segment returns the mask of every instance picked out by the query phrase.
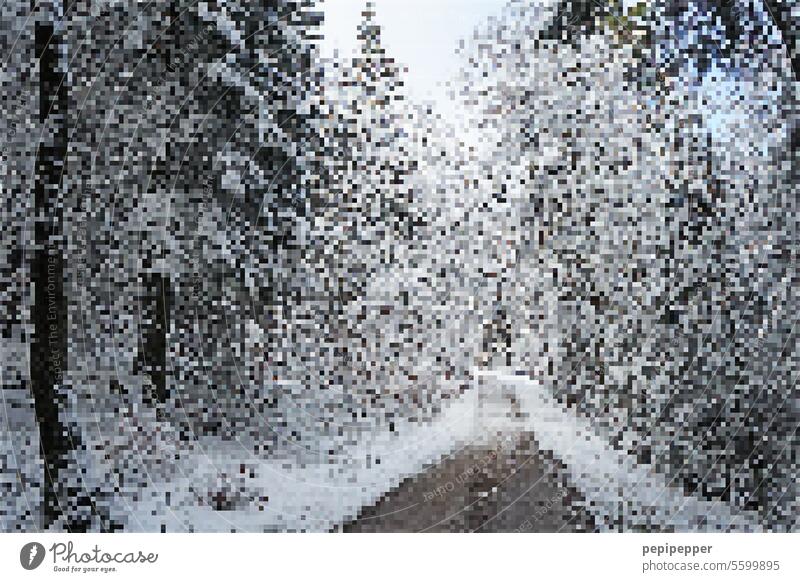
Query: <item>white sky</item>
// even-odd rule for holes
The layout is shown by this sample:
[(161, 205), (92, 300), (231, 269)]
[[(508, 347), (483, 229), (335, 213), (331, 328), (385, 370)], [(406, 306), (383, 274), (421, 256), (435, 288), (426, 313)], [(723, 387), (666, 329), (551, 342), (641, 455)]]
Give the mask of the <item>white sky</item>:
[[(407, 86), (410, 94), (417, 99), (432, 98), (440, 100), (445, 97), (440, 83), (449, 79), (457, 70), (459, 63), (455, 53), (459, 40), (468, 37), (476, 26), (493, 14), (498, 14), (508, 0), (375, 0), (377, 22), (381, 25), (384, 45), (389, 55), (408, 67)], [(324, 0), (325, 24), (323, 30), (324, 39), (322, 46), (323, 55), (330, 58), (337, 49), (341, 56), (348, 55), (356, 46), (356, 32), (366, 0)]]

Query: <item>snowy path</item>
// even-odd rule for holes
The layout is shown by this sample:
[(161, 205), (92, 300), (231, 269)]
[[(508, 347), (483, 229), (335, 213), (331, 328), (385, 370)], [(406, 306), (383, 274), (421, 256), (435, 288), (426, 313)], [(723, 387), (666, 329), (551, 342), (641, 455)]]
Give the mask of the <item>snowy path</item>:
[[(407, 423), (399, 428), (400, 436), (386, 432), (375, 433), (348, 452), (346, 464), (299, 465), (288, 458), (255, 462), (238, 443), (206, 441), (200, 451), (185, 460), (178, 471), (180, 478), (151, 488), (130, 514), (130, 528), (156, 532), (166, 522), (168, 531), (191, 529), (199, 531), (325, 531), (354, 519), (362, 508), (373, 505), (391, 488), (471, 444), (487, 444), (493, 439), (513, 436), (527, 430), (533, 433), (541, 449), (548, 450), (565, 465), (573, 485), (580, 491), (599, 523), (645, 525), (688, 531), (702, 529), (759, 530), (755, 516), (731, 511), (730, 507), (685, 496), (676, 488), (667, 485), (666, 479), (608, 446), (594, 431), (589, 421), (564, 410), (538, 383), (525, 377), (498, 371), (479, 371), (474, 388), (449, 405), (433, 423)], [(238, 475), (241, 467), (247, 467), (240, 485), (251, 495), (268, 498), (261, 509), (249, 504), (222, 511), (196, 501), (199, 492), (212, 491), (218, 474)], [(169, 508), (165, 503), (166, 491), (170, 492)]]

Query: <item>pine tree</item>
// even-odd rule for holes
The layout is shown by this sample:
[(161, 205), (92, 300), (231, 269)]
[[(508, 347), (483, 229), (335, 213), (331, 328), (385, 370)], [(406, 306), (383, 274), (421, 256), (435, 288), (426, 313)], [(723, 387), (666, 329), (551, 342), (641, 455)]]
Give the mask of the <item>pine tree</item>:
[[(454, 256), (441, 254), (452, 245), (440, 238), (438, 247), (433, 240), (430, 217), (441, 187), (436, 181), (436, 166), (444, 152), (442, 129), (429, 108), (415, 105), (406, 97), (403, 68), (384, 49), (374, 5), (367, 3), (358, 32), (358, 49), (354, 58), (328, 63), (323, 93), (318, 96), (317, 134), (320, 165), (319, 209), (314, 213), (304, 260), (306, 279), (304, 300), (293, 321), (289, 373), (297, 392), (285, 395), (289, 403), (279, 408), (298, 411), (287, 423), (299, 436), (320, 441), (328, 436), (341, 443), (367, 429), (395, 430), (401, 419), (430, 417), (442, 403), (443, 394), (464, 378), (461, 349), (442, 344), (454, 330), (446, 305)], [(318, 416), (302, 413), (308, 410), (318, 411)]]

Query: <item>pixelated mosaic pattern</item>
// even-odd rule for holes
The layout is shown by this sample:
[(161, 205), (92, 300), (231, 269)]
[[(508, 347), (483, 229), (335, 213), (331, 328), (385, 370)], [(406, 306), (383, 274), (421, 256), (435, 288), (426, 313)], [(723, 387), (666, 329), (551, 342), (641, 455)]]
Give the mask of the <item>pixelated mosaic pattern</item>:
[(356, 54), (321, 57), (322, 6), (312, 0), (214, 0), (29, 2), (7, 0), (0, 15), (2, 173), (0, 531), (788, 531), (797, 529), (798, 493), (798, 156), (798, 1), (668, 0), (662, 2), (511, 0), (460, 44), (461, 70), (449, 81), (450, 111), (410, 96), (402, 66), (382, 42), (378, 5), (365, 4)]

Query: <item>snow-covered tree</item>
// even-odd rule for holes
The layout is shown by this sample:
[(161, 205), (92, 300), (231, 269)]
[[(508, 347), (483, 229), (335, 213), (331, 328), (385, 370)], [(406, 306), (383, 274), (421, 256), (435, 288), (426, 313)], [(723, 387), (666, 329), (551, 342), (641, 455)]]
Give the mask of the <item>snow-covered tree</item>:
[[(790, 370), (797, 338), (781, 314), (790, 300), (787, 283), (795, 277), (796, 200), (791, 139), (796, 103), (788, 54), (767, 40), (779, 33), (762, 5), (745, 2), (727, 29), (721, 12), (702, 3), (648, 4), (643, 11), (613, 12), (613, 4), (602, 4), (583, 15), (586, 26), (573, 26), (572, 34), (543, 34), (561, 14), (557, 6), (513, 1), (500, 19), (475, 36), (461, 94), (496, 163), (529, 170), (515, 209), (524, 225), (515, 272), (525, 291), (505, 293), (504, 301), (516, 327), (534, 331), (526, 336), (515, 332), (513, 354), (517, 368), (542, 380), (567, 405), (592, 418), (611, 444), (665, 473), (689, 493), (759, 512), (768, 520), (796, 501), (796, 490), (780, 501), (791, 479), (779, 472), (767, 475), (766, 466), (779, 466), (792, 455), (785, 446), (797, 414)], [(760, 111), (756, 124), (743, 122), (755, 110)]]

